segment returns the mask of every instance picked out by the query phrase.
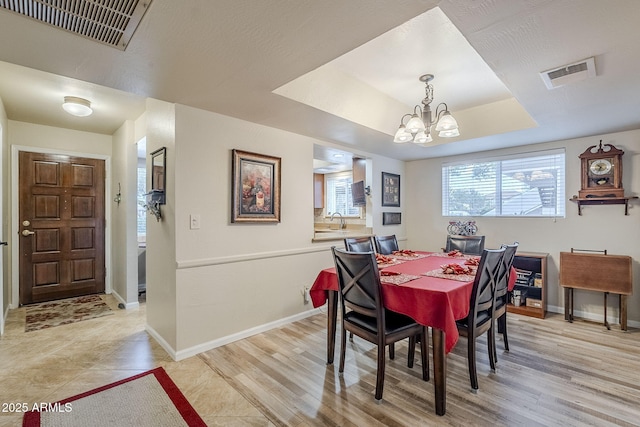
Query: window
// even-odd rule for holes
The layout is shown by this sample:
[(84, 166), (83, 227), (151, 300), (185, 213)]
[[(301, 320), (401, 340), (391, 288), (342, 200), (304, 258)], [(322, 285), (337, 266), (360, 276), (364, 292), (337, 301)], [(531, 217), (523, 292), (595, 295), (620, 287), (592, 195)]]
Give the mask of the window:
[(564, 149), (559, 149), (467, 162), (442, 164), (442, 216), (495, 216), (565, 217), (565, 154)]
[(350, 171), (345, 173), (325, 174), (326, 198), (326, 209), (327, 215), (337, 212), (346, 217), (360, 217), (360, 208), (353, 206), (351, 187), (352, 181), (352, 173)]
[(143, 164), (142, 166), (138, 166), (137, 171), (137, 197), (138, 201), (137, 206), (137, 231), (138, 239), (144, 241), (144, 237), (146, 237), (146, 218), (147, 214), (146, 209), (144, 206), (146, 199), (145, 192), (146, 194), (146, 166)]

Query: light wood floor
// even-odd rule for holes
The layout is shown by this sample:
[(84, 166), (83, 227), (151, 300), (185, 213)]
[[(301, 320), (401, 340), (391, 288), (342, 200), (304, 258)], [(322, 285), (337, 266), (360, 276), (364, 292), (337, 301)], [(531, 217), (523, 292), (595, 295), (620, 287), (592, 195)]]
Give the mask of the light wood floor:
[(268, 427), (273, 425), (260, 411), (196, 356), (175, 362), (145, 330), (146, 316), (146, 307), (144, 303), (138, 308), (125, 310), (118, 309), (118, 301), (110, 295), (102, 295), (103, 300), (113, 309), (113, 315), (37, 331), (25, 332), (25, 307), (10, 310), (4, 334), (0, 338), (0, 417), (0, 427), (14, 427), (22, 425), (23, 413), (15, 408), (15, 404), (25, 404), (30, 408), (39, 403), (52, 403), (158, 367), (163, 367), (208, 426), (241, 427)]
[(413, 370), (406, 367), (406, 343), (397, 345), (395, 361), (388, 361), (383, 402), (375, 404), (375, 347), (356, 337), (354, 343), (348, 343), (345, 375), (338, 375), (339, 349), (336, 349), (336, 364), (326, 366), (326, 315), (319, 315), (203, 353), (199, 356), (215, 371), (259, 409), (276, 425), (293, 426), (371, 426), (378, 425), (401, 426), (435, 425), (470, 426), (625, 426), (640, 425), (640, 330), (631, 328), (626, 333), (614, 325), (609, 332), (603, 325), (579, 320), (569, 325), (559, 314), (550, 314), (543, 320), (509, 314), (510, 353), (504, 352), (502, 340), (498, 339), (498, 370), (494, 373), (490, 372), (484, 336), (479, 343), (478, 358), (479, 390), (476, 395), (470, 390), (466, 360), (466, 339), (462, 337), (447, 358), (447, 414), (441, 418), (434, 414), (433, 383), (421, 381), (419, 355)]

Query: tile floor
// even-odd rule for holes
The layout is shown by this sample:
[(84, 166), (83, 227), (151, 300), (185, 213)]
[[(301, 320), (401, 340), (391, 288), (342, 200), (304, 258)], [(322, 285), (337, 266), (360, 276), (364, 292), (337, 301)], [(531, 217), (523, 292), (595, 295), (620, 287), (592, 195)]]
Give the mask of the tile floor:
[(111, 295), (102, 295), (103, 299), (114, 310), (114, 315), (38, 331), (25, 332), (25, 308), (10, 310), (3, 335), (0, 339), (0, 421), (0, 427), (21, 426), (23, 414), (5, 411), (10, 403), (51, 403), (113, 382), (159, 366), (163, 367), (203, 419), (210, 426), (274, 426), (259, 411), (197, 356), (176, 362), (145, 332), (145, 303), (141, 303), (140, 308), (127, 310), (117, 309), (118, 303)]

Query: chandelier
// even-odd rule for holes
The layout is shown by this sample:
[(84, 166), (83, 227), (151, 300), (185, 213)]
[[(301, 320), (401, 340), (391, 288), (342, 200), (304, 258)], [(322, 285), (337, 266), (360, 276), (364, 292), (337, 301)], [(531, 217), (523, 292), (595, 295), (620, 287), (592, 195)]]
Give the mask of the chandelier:
[[(394, 137), (394, 143), (412, 142), (418, 144), (425, 144), (433, 141), (431, 133), (432, 127), (435, 127), (439, 137), (455, 137), (460, 135), (457, 122), (448, 110), (446, 103), (441, 103), (437, 105), (434, 116), (430, 105), (433, 100), (433, 87), (429, 82), (435, 78), (432, 74), (426, 74), (419, 77), (420, 81), (425, 83), (425, 97), (422, 101), (422, 106), (416, 105), (412, 114), (405, 114), (401, 119), (401, 124)], [(404, 122), (406, 118), (410, 118), (407, 123)]]

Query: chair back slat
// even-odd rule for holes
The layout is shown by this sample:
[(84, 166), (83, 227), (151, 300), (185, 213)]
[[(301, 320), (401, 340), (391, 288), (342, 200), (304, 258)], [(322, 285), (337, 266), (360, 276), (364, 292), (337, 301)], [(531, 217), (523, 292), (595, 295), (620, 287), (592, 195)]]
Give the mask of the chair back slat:
[(470, 236), (448, 235), (445, 249), (447, 252), (457, 250), (465, 254), (476, 255), (482, 255), (484, 248), (485, 240), (485, 236)]
[(512, 266), (517, 249), (519, 245), (518, 241), (513, 243), (515, 244), (509, 245), (503, 245), (505, 251), (502, 262), (500, 270), (498, 274), (498, 278), (496, 286), (496, 299), (506, 295)]
[(397, 239), (395, 235), (390, 235), (388, 236), (374, 236), (374, 239), (376, 250), (379, 254), (388, 255), (399, 249)]
[(486, 321), (488, 315), (489, 320), (492, 316), (494, 294), (496, 287), (496, 283), (501, 266), (503, 257), (505, 252), (504, 248), (491, 250), (484, 248), (479, 264), (472, 288), (469, 317), (469, 327), (476, 328)]
[(342, 304), (343, 314), (347, 308), (371, 317), (377, 317), (379, 312), (385, 313), (382, 309), (383, 304), (381, 296), (379, 271), (377, 265), (374, 252), (348, 252), (332, 247)]
[(363, 237), (361, 238), (345, 238), (344, 241), (345, 245), (345, 249), (350, 252), (374, 252), (374, 246), (370, 237)]

